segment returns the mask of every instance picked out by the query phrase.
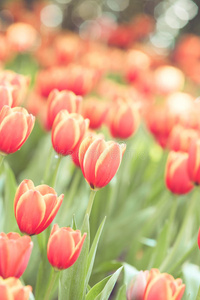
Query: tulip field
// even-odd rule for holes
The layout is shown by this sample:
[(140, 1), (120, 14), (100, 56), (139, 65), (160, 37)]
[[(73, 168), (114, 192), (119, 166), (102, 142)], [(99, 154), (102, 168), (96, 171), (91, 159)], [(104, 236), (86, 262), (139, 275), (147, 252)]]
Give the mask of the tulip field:
[[(89, 22), (77, 32), (64, 29), (58, 24), (53, 27), (53, 18), (48, 7), (54, 5), (47, 1), (32, 1), (31, 8), (26, 6), (24, 1), (6, 1), (0, 13), (0, 300), (200, 300), (200, 172), (200, 102), (199, 93), (200, 75), (199, 71), (200, 36), (193, 34), (180, 34), (172, 48), (161, 49), (149, 42), (156, 29), (156, 20), (151, 16), (144, 13), (135, 15), (128, 23), (117, 23), (107, 17), (98, 17), (95, 24)], [(1, 13), (6, 15), (1, 23)]]

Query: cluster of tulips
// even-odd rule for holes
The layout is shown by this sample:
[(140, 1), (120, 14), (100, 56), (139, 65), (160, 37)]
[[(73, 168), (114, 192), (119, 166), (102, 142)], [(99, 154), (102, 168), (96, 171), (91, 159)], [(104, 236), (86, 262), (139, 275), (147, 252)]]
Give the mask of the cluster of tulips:
[(50, 4), (43, 2), (33, 3), (31, 10), (26, 9), (22, 1), (12, 1), (5, 6), (12, 16), (13, 24), (0, 24), (0, 187), (0, 232), (0, 300), (65, 300), (109, 300), (195, 300), (200, 298), (199, 281), (200, 276), (199, 263), (200, 234), (199, 227), (198, 186), (200, 182), (200, 129), (198, 89), (200, 78), (198, 72), (200, 37), (190, 35), (183, 37), (177, 44), (173, 53), (162, 53), (145, 42), (154, 28), (154, 20), (146, 15), (138, 15), (128, 24), (114, 25), (101, 18), (97, 20), (100, 35), (98, 41), (92, 38), (90, 26), (84, 33), (84, 39), (77, 34), (65, 30), (46, 28), (41, 22), (41, 11)]

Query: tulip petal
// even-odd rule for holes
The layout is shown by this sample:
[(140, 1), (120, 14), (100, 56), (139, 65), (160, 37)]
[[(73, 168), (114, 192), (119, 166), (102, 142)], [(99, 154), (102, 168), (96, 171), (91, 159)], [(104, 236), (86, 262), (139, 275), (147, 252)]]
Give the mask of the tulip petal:
[(167, 280), (162, 276), (158, 276), (156, 277), (150, 281), (146, 288), (144, 296), (144, 300), (169, 300), (171, 295), (170, 296), (170, 292)]
[(24, 194), (27, 191), (31, 189), (34, 189), (34, 183), (30, 180), (27, 179), (23, 180), (17, 189), (15, 196), (14, 203), (14, 207), (15, 217), (16, 215), (16, 206), (19, 200), (19, 199), (23, 193)]
[(84, 241), (87, 235), (87, 233), (84, 233), (81, 240), (79, 242), (76, 246), (76, 247), (73, 254), (70, 259), (65, 265), (65, 268), (68, 268), (74, 264), (78, 258), (80, 254)]
[(38, 191), (29, 190), (21, 196), (17, 204), (16, 209), (16, 217), (18, 225), (21, 231), (26, 233), (30, 235), (34, 234), (41, 223), (45, 215), (46, 207), (45, 203), (41, 195)]

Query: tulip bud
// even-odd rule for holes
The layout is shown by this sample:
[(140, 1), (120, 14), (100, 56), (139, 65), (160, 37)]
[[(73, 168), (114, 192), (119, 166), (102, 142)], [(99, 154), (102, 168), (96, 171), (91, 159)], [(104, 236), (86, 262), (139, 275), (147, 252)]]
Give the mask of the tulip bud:
[(41, 185), (34, 187), (32, 180), (23, 180), (19, 186), (16, 193), (14, 201), (14, 210), (16, 219), (20, 230), (25, 233), (32, 235), (38, 234), (45, 230), (51, 223), (55, 217), (61, 205), (64, 196), (63, 194), (58, 197), (54, 189), (46, 185)]
[(11, 107), (13, 102), (12, 93), (12, 87), (10, 86), (0, 85), (0, 111), (4, 105), (6, 105), (10, 107)]
[(62, 110), (66, 110), (70, 113), (79, 113), (80, 107), (80, 105), (82, 101), (82, 97), (80, 96), (76, 96), (73, 92), (65, 90), (60, 92), (56, 89), (54, 89), (49, 95), (48, 99), (47, 108), (47, 129), (51, 129), (54, 120), (57, 114)]
[(119, 144), (113, 141), (106, 142), (101, 138), (90, 137), (86, 137), (82, 142), (80, 146), (79, 153), (79, 160), (82, 171), (85, 178), (91, 188), (96, 190), (103, 187), (108, 184), (115, 175), (121, 163), (122, 157), (124, 153), (126, 148), (126, 144)]
[(80, 254), (83, 244), (87, 234), (85, 232), (81, 238), (81, 234), (80, 230), (74, 230), (69, 227), (65, 227), (59, 228), (58, 224), (54, 224), (49, 239), (47, 247), (47, 256), (50, 263), (53, 267), (60, 270), (68, 268), (74, 264), (78, 258)]
[(63, 110), (59, 112), (54, 121), (52, 129), (52, 143), (55, 150), (58, 154), (65, 156), (71, 154), (76, 147), (82, 139), (89, 125), (89, 121), (87, 118), (86, 120), (80, 115), (75, 113), (69, 114), (67, 110)]
[(165, 180), (167, 188), (173, 193), (178, 194), (185, 194), (191, 191), (194, 187), (189, 178), (187, 170), (188, 157), (187, 153), (171, 151), (169, 154), (166, 165), (165, 174)]
[(118, 102), (113, 104), (110, 111), (111, 111), (108, 118), (109, 127), (111, 134), (114, 138), (120, 138), (124, 139), (128, 138), (133, 135), (136, 131), (138, 127), (139, 123), (139, 115), (138, 111), (132, 104), (123, 102), (122, 101), (118, 101)]
[(149, 271), (141, 271), (136, 275), (135, 275), (131, 281), (131, 282), (127, 291), (126, 297), (127, 295), (127, 300), (143, 300), (145, 288), (146, 288), (148, 275), (149, 275)]
[(5, 279), (4, 280), (1, 276), (0, 279), (0, 292), (1, 300), (29, 300), (30, 294), (32, 290), (32, 287), (30, 286), (23, 286), (20, 281), (19, 279), (12, 277)]
[(198, 185), (200, 184), (200, 139), (199, 139), (192, 141), (192, 142), (189, 149), (188, 166), (188, 172), (190, 180), (195, 184)]
[(0, 233), (0, 274), (3, 278), (14, 277), (19, 278), (24, 272), (27, 266), (31, 253), (33, 245), (33, 244), (30, 237), (28, 236), (23, 236), (21, 237), (18, 233), (12, 232), (11, 232), (7, 234), (3, 233)]
[(26, 110), (26, 109), (19, 107), (11, 108), (8, 106), (4, 106), (0, 112), (0, 151), (4, 154), (14, 153), (15, 152), (21, 148), (21, 147), (27, 139), (31, 132), (33, 128), (35, 119), (30, 113), (30, 116)]

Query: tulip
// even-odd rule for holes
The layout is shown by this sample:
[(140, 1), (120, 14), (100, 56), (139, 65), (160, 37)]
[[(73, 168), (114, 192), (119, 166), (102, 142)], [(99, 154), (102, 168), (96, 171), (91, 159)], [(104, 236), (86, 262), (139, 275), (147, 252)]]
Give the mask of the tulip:
[(84, 118), (88, 118), (90, 121), (90, 128), (92, 129), (96, 129), (100, 128), (104, 121), (107, 113), (108, 112), (108, 108), (105, 104), (105, 103), (94, 98), (90, 98), (90, 99), (84, 101), (83, 104), (83, 114)]
[(197, 239), (199, 250), (200, 248), (200, 229), (199, 227), (198, 235), (198, 239)]
[(158, 270), (152, 269), (149, 274), (148, 282), (144, 293), (144, 300), (181, 300), (185, 290), (185, 286), (180, 278), (176, 279), (172, 276), (166, 273), (160, 273)]
[(131, 104), (120, 101), (116, 103), (111, 106), (111, 114), (110, 112), (108, 123), (109, 121), (109, 128), (111, 133), (114, 138), (120, 138), (125, 139), (131, 137), (136, 131), (138, 127), (139, 123), (139, 114), (137, 109)]
[(190, 180), (196, 184), (197, 185), (199, 185), (200, 183), (200, 139), (197, 139), (193, 141), (192, 142), (189, 149), (188, 166), (188, 172)]
[(85, 178), (88, 183), (92, 189), (97, 190), (107, 185), (115, 175), (121, 163), (122, 157), (124, 153), (126, 148), (126, 144), (119, 144), (113, 141), (105, 142), (104, 139), (89, 136), (83, 140), (80, 146), (79, 153), (79, 160), (82, 171)]
[(20, 281), (19, 279), (12, 277), (5, 279), (4, 280), (1, 276), (0, 279), (0, 292), (1, 300), (29, 300), (30, 294), (32, 290), (32, 287), (30, 286), (23, 286)]
[(89, 125), (89, 121), (87, 118), (86, 120), (80, 115), (75, 113), (69, 114), (67, 110), (63, 110), (59, 112), (54, 121), (52, 129), (52, 143), (55, 150), (58, 154), (65, 156), (71, 154), (78, 144), (79, 144), (83, 137)]
[(173, 193), (178, 194), (185, 194), (191, 191), (194, 187), (188, 175), (187, 168), (188, 158), (188, 154), (183, 152), (177, 152), (171, 151), (169, 154), (166, 165), (165, 174), (165, 180), (167, 188)]
[(166, 273), (162, 273), (157, 269), (152, 269), (149, 271), (142, 271), (137, 274), (133, 279), (127, 291), (127, 300), (181, 300), (185, 290), (185, 286), (180, 278), (174, 279), (171, 275)]
[(11, 86), (0, 85), (0, 111), (4, 105), (6, 105), (10, 107), (12, 106), (13, 101), (12, 94), (12, 90), (13, 90)]
[(38, 234), (45, 230), (51, 223), (55, 217), (61, 205), (64, 196), (63, 194), (58, 197), (54, 189), (46, 185), (40, 185), (35, 187), (32, 181), (26, 179), (21, 182), (17, 190), (14, 201), (14, 210), (16, 219), (20, 230), (25, 233), (32, 235)]
[(27, 139), (33, 129), (34, 123), (35, 118), (24, 109), (19, 107), (11, 108), (9, 106), (5, 105), (0, 112), (0, 149), (1, 153), (6, 154), (13, 153), (20, 149), (21, 147)]
[(197, 131), (193, 129), (191, 129), (185, 128), (180, 125), (176, 125), (172, 131), (169, 137), (169, 147), (171, 150), (178, 151), (188, 152), (192, 141), (197, 139), (199, 135)]
[(85, 232), (81, 238), (81, 234), (80, 230), (74, 230), (69, 227), (65, 227), (59, 228), (58, 224), (54, 224), (49, 239), (47, 246), (47, 256), (50, 263), (53, 267), (60, 270), (68, 268), (74, 264), (78, 258), (80, 254), (83, 244), (87, 234)]
[(11, 232), (7, 234), (3, 233), (0, 233), (0, 274), (3, 278), (14, 277), (19, 278), (24, 272), (27, 266), (31, 253), (33, 245), (33, 244), (30, 237), (28, 236), (23, 236), (21, 237), (18, 233), (12, 232)]
[(76, 96), (73, 92), (65, 90), (60, 92), (56, 89), (54, 89), (49, 95), (48, 99), (47, 108), (47, 129), (51, 129), (54, 120), (57, 114), (62, 110), (66, 110), (70, 113), (78, 113), (80, 109), (80, 105), (82, 100), (82, 97), (78, 96)]

